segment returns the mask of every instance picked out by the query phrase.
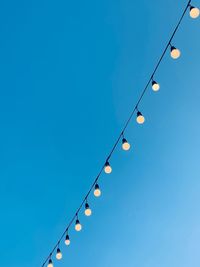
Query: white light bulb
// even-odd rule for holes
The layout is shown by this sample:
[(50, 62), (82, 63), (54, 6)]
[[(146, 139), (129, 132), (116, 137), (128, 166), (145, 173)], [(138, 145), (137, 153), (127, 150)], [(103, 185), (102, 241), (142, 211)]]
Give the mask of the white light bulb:
[(131, 146), (124, 137), (122, 140), (122, 146), (123, 150), (128, 151), (129, 150)]
[(152, 87), (153, 91), (158, 91), (160, 89), (160, 85), (155, 81), (152, 81)]
[(105, 165), (104, 170), (106, 174), (110, 174), (112, 172), (112, 168), (109, 163), (108, 160)]
[(145, 119), (141, 112), (138, 111), (137, 113), (137, 117), (136, 120), (138, 124), (143, 124), (145, 121)]
[(77, 231), (81, 231), (82, 230), (82, 226), (79, 221), (78, 219), (76, 220), (75, 229)]
[(190, 10), (190, 17), (194, 19), (198, 18), (200, 14), (200, 12), (199, 8), (195, 7), (192, 7), (191, 5)]
[(47, 267), (53, 267), (53, 263), (51, 259), (50, 259), (48, 263)]
[(56, 256), (57, 260), (61, 260), (62, 258), (62, 254), (59, 248), (57, 250)]
[(176, 48), (173, 46), (171, 48), (171, 57), (174, 59), (178, 59), (179, 58), (181, 54), (180, 50)]
[(87, 216), (91, 216), (92, 212), (92, 211), (89, 206), (87, 202), (85, 205), (85, 215)]
[(65, 243), (68, 247), (70, 244), (70, 240), (69, 235), (67, 235), (66, 234)]
[(95, 197), (99, 197), (101, 195), (101, 191), (98, 184), (95, 185), (94, 195)]

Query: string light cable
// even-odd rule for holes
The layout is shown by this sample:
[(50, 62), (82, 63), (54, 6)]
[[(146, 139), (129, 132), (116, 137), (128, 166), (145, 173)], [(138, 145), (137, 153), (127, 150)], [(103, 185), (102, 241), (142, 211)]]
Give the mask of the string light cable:
[(47, 267), (53, 267), (53, 263), (52, 256), (56, 250), (56, 259), (61, 261), (62, 257), (62, 253), (60, 249), (60, 245), (61, 241), (65, 238), (64, 242), (68, 247), (70, 244), (69, 229), (75, 221), (75, 227), (74, 225), (76, 231), (82, 231), (82, 226), (78, 215), (83, 206), (86, 208), (84, 212), (86, 216), (91, 216), (92, 212), (88, 203), (88, 197), (94, 189), (94, 196), (98, 197), (102, 194), (99, 186), (98, 181), (103, 171), (107, 174), (109, 174), (112, 172), (112, 168), (110, 162), (111, 157), (120, 141), (122, 141), (122, 149), (126, 151), (130, 149), (130, 145), (125, 137), (125, 132), (136, 111), (136, 120), (138, 124), (142, 124), (145, 122), (145, 118), (142, 113), (139, 109), (139, 105), (143, 98), (150, 84), (151, 84), (153, 91), (157, 91), (160, 89), (160, 85), (155, 81), (154, 77), (166, 53), (169, 49), (171, 57), (174, 59), (178, 59), (181, 54), (180, 50), (175, 47), (172, 42), (177, 31), (188, 9), (189, 9), (189, 14), (191, 18), (195, 19), (200, 16), (200, 12), (199, 8), (192, 6), (191, 3), (192, 0), (189, 0), (173, 32), (153, 70), (153, 71), (138, 99), (130, 114), (113, 146), (98, 174), (94, 180), (92, 184), (77, 210), (76, 210), (75, 214), (70, 221), (67, 226), (60, 238), (51, 251), (49, 255), (41, 266), (44, 267), (47, 263)]

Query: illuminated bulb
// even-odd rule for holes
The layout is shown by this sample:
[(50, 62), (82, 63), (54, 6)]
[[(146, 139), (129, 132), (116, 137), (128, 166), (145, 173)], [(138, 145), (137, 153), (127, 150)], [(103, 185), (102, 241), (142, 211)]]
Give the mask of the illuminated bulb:
[(199, 8), (191, 6), (190, 9), (190, 17), (194, 19), (198, 18), (200, 14), (200, 12)]
[(122, 146), (123, 150), (128, 151), (130, 149), (130, 145), (124, 137), (122, 140)]
[(145, 121), (145, 119), (141, 112), (138, 111), (137, 113), (137, 117), (136, 120), (138, 124), (143, 124)]
[(62, 254), (59, 248), (57, 250), (56, 256), (57, 260), (61, 260), (62, 258)]
[(67, 234), (65, 239), (65, 243), (68, 247), (70, 244), (70, 239), (68, 234)]
[(53, 267), (53, 263), (51, 259), (50, 259), (48, 263), (47, 267)]
[(105, 163), (105, 165), (104, 169), (105, 173), (110, 174), (112, 171), (112, 169), (108, 161)]
[(178, 59), (179, 58), (181, 54), (180, 50), (176, 48), (173, 46), (171, 46), (171, 57), (174, 59)]
[(99, 197), (101, 195), (101, 191), (98, 184), (95, 185), (94, 195), (95, 197)]
[(82, 227), (82, 226), (79, 221), (78, 219), (76, 220), (75, 229), (77, 231), (81, 231)]
[(152, 81), (152, 87), (153, 91), (158, 91), (160, 89), (160, 85), (155, 81)]
[(92, 212), (90, 208), (88, 203), (86, 203), (85, 206), (85, 215), (87, 216), (91, 216)]

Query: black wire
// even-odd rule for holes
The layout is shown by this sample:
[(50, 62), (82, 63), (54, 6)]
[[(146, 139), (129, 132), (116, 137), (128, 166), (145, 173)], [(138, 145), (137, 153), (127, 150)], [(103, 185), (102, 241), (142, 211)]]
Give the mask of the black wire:
[[(122, 130), (112, 148), (108, 156), (106, 161), (108, 161), (111, 157), (117, 146), (127, 127), (128, 127), (129, 123), (133, 116), (136, 110), (138, 110), (138, 106), (140, 103), (146, 92), (148, 87), (161, 63), (163, 58), (166, 53), (168, 48), (171, 44), (171, 42), (173, 39), (179, 27), (188, 8), (190, 6), (191, 0), (189, 0), (183, 12), (181, 17), (178, 22), (167, 44), (152, 73), (138, 100), (124, 126)], [(84, 204), (87, 199), (93, 188), (97, 182), (105, 166), (105, 161), (100, 171), (96, 177), (89, 190), (80, 205), (75, 214), (72, 218), (67, 227), (54, 247), (51, 252), (42, 265), (42, 267), (46, 264), (48, 260), (49, 260), (56, 249), (74, 221)]]

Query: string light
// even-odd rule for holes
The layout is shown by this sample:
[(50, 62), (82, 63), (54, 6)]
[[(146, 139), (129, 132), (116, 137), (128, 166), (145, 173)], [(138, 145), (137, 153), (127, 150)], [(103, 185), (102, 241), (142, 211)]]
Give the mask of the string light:
[(160, 89), (160, 85), (155, 81), (153, 79), (152, 83), (152, 87), (153, 91), (158, 91)]
[(180, 50), (173, 46), (171, 46), (171, 57), (174, 59), (178, 59), (179, 58), (181, 54)]
[(129, 150), (131, 146), (124, 137), (122, 140), (122, 149), (126, 151), (128, 151)]
[(65, 238), (65, 242), (66, 246), (69, 246), (70, 244), (70, 239), (68, 233)]
[(145, 118), (144, 117), (140, 111), (137, 112), (137, 116), (136, 120), (138, 124), (143, 124), (145, 122)]
[(53, 263), (51, 259), (50, 258), (47, 266), (48, 267), (53, 267)]
[(77, 217), (75, 225), (75, 230), (79, 232), (80, 231), (82, 230), (82, 225), (81, 225), (79, 220)]
[(101, 195), (101, 191), (98, 184), (95, 184), (94, 196), (96, 197), (100, 197)]
[[(130, 149), (130, 145), (124, 137), (123, 135), (131, 120), (137, 110), (137, 117), (136, 119), (137, 123), (142, 124), (145, 122), (145, 118), (139, 110), (138, 112), (138, 105), (139, 105), (152, 81), (152, 89), (157, 92), (160, 88), (160, 85), (155, 81), (152, 78), (155, 74), (170, 46), (171, 51), (170, 52), (173, 59), (179, 58), (181, 54), (180, 50), (175, 47), (171, 45), (171, 43), (185, 15), (189, 7), (190, 9), (190, 15), (193, 19), (199, 17), (200, 13), (199, 9), (190, 5), (191, 0), (189, 0), (173, 32), (169, 41), (163, 51), (154, 69), (150, 78), (144, 88), (136, 104), (126, 122), (119, 136), (113, 146), (107, 158), (110, 159), (118, 144), (123, 136), (122, 143), (122, 147), (125, 151)], [(51, 252), (50, 256), (48, 256), (42, 266), (43, 267), (48, 263), (47, 267), (53, 267), (53, 263), (51, 259), (51, 256), (55, 251), (57, 247), (56, 259), (62, 259), (62, 254), (58, 246), (59, 242), (65, 237), (65, 244), (68, 246), (70, 243), (70, 239), (68, 234), (68, 230), (75, 221), (75, 231), (81, 231), (82, 227), (78, 218), (78, 214), (85, 203), (85, 215), (87, 216), (91, 215), (92, 212), (88, 205), (85, 201), (93, 189), (94, 187), (94, 196), (98, 198), (101, 194), (101, 191), (97, 183), (99, 178), (103, 171), (103, 170), (107, 173), (112, 173), (112, 168), (107, 160), (96, 177), (88, 192), (83, 200), (80, 205), (75, 214), (69, 223), (68, 226), (64, 232), (55, 246)]]
[(190, 7), (190, 17), (194, 19), (198, 18), (200, 14), (200, 12), (199, 8), (191, 6)]
[(92, 210), (90, 208), (88, 203), (86, 201), (85, 208), (85, 215), (87, 216), (91, 216), (92, 212)]
[(110, 174), (112, 172), (112, 168), (107, 160), (105, 164), (104, 170), (106, 174)]
[(61, 260), (62, 258), (62, 254), (60, 248), (57, 248), (57, 251), (56, 256), (57, 260)]

